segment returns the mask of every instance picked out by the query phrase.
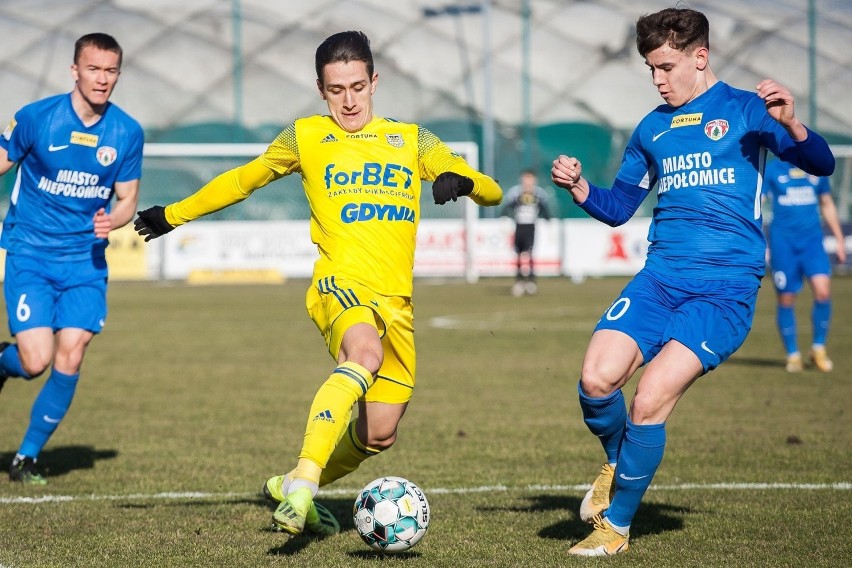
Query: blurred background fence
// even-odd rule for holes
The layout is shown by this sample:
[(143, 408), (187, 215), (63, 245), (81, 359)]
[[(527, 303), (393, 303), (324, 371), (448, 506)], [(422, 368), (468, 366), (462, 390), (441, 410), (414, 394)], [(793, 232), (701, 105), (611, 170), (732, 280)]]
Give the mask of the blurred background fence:
[[(148, 142), (267, 143), (295, 117), (327, 111), (315, 87), (314, 49), (327, 35), (346, 29), (363, 29), (371, 38), (380, 80), (375, 103), (378, 115), (420, 123), (448, 141), (473, 141), (481, 148), (480, 167), (510, 187), (522, 169), (531, 166), (551, 193), (559, 217), (585, 216), (562, 194), (551, 189), (548, 172), (552, 159), (561, 152), (581, 157), (589, 180), (608, 185), (618, 165), (627, 136), (644, 114), (661, 102), (634, 47), (634, 22), (639, 15), (670, 6), (674, 2), (654, 0), (490, 0), (453, 2), (449, 0), (210, 0), (3, 0), (0, 4), (0, 33), (5, 39), (0, 61), (0, 119), (7, 122), (23, 103), (71, 89), (70, 68), (75, 38), (94, 30), (113, 34), (125, 49), (122, 76), (113, 100), (142, 122)], [(801, 117), (836, 144), (852, 144), (852, 4), (848, 0), (695, 0), (689, 6), (706, 12), (711, 22), (711, 61), (720, 79), (749, 90), (763, 77), (773, 77), (793, 89)], [(190, 193), (215, 174), (242, 161), (220, 159), (150, 159), (145, 164), (142, 205), (168, 201)], [(263, 197), (222, 214), (248, 219), (287, 219), (307, 215), (298, 191), (267, 191)], [(850, 192), (845, 162), (835, 177), (835, 193)], [(839, 199), (843, 219), (849, 220), (849, 199)], [(8, 189), (12, 176), (4, 177), (0, 189)], [(283, 180), (281, 186), (297, 185), (299, 180)], [(654, 205), (649, 198), (644, 214)]]

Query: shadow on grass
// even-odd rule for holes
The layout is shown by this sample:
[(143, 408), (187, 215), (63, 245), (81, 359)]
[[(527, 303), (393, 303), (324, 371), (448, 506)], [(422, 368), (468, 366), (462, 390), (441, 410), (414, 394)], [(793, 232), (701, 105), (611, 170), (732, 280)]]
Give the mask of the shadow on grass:
[[(524, 513), (534, 513), (544, 511), (567, 511), (567, 518), (540, 530), (538, 536), (542, 538), (575, 542), (583, 539), (591, 533), (591, 526), (581, 521), (578, 513), (582, 499), (576, 496), (554, 495), (541, 495), (528, 497), (529, 505), (512, 507), (479, 508), (484, 511), (494, 510)], [(684, 525), (683, 517), (692, 512), (688, 507), (676, 507), (651, 503), (652, 504), (641, 504), (631, 527), (631, 539), (640, 538), (646, 535), (682, 530)]]
[[(335, 517), (340, 525), (342, 533), (354, 530), (354, 521), (352, 515), (352, 508), (354, 500), (338, 498), (327, 498), (320, 496), (316, 501), (325, 506)], [(269, 549), (268, 554), (275, 556), (291, 556), (297, 554), (318, 539), (310, 535), (301, 535), (289, 538), (285, 533), (281, 533), (283, 539), (287, 539), (280, 545)], [(268, 509), (270, 516), (276, 507), (276, 503), (261, 498), (256, 501), (258, 505)], [(381, 557), (382, 555), (369, 551), (350, 552), (352, 556), (361, 557), (363, 552), (363, 557)], [(394, 557), (398, 557), (416, 553), (395, 554)]]
[(728, 366), (734, 365), (748, 367), (771, 367), (784, 368), (786, 363), (783, 357), (773, 358), (740, 357), (736, 356), (731, 356), (724, 364)]
[[(113, 449), (97, 450), (91, 446), (72, 445), (53, 448), (42, 451), (38, 459), (38, 469), (48, 477), (57, 477), (77, 470), (92, 469), (98, 460), (113, 459), (118, 456), (118, 451)], [(0, 454), (0, 471), (8, 471), (16, 452)]]
[[(354, 533), (355, 529), (352, 514), (352, 505), (354, 500), (344, 499), (328, 499), (320, 497), (317, 501), (323, 505), (335, 516), (341, 527), (341, 533), (351, 532), (353, 545), (360, 548), (347, 551), (347, 556), (354, 559), (382, 562), (383, 561), (392, 561), (396, 562), (419, 559), (423, 556), (418, 550), (411, 550), (395, 553), (382, 553), (371, 549)], [(321, 538), (309, 535), (301, 535), (290, 537), (284, 533), (280, 533), (283, 541), (280, 545), (269, 549), (268, 554), (272, 556), (295, 556)], [(267, 500), (261, 499), (257, 503), (269, 510), (271, 515), (275, 508), (275, 504)], [(274, 530), (267, 527), (267, 531)]]

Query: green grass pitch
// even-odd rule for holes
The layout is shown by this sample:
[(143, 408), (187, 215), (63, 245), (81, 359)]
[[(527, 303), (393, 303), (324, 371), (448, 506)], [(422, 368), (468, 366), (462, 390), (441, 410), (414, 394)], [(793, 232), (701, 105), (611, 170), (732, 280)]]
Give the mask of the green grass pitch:
[[(75, 403), (40, 458), (50, 481), (46, 487), (21, 487), (0, 478), (0, 565), (7, 567), (187, 567), (525, 567), (575, 566), (640, 567), (831, 567), (852, 565), (849, 531), (852, 514), (852, 277), (834, 278), (834, 319), (828, 346), (836, 370), (787, 375), (774, 322), (774, 294), (765, 279), (752, 332), (743, 347), (722, 367), (699, 380), (680, 402), (668, 424), (666, 456), (633, 524), (630, 551), (606, 560), (567, 557), (566, 550), (590, 530), (578, 520), (579, 502), (604, 459), (599, 444), (583, 425), (575, 388), (583, 354), (596, 320), (627, 280), (618, 277), (575, 284), (565, 279), (541, 279), (539, 295), (513, 299), (508, 279), (486, 279), (477, 284), (417, 280), (415, 295), (419, 382), (395, 447), (321, 493), (319, 499), (340, 517), (345, 532), (328, 540), (290, 539), (270, 530), (271, 508), (259, 494), (265, 478), (291, 469), (298, 452), (311, 399), (333, 364), (304, 307), (305, 280), (277, 286), (191, 286), (148, 283), (112, 283), (108, 326), (89, 348)], [(431, 526), (422, 542), (405, 554), (382, 558), (363, 545), (352, 525), (351, 509), (357, 490), (381, 474), (408, 477), (425, 490), (432, 508)], [(6, 470), (21, 438), (43, 377), (34, 382), (9, 381), (0, 396), (0, 465)], [(797, 307), (801, 344), (806, 352), (810, 339), (810, 294), (804, 291)]]

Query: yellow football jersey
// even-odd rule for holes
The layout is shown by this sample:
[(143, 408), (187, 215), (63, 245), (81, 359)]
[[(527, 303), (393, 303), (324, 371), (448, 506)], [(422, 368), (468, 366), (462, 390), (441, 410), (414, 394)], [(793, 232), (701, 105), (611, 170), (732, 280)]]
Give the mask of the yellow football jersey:
[[(353, 133), (343, 130), (328, 116), (315, 116), (299, 119), (283, 130), (260, 158), (261, 163), (280, 176), (300, 172), (311, 212), (311, 238), (318, 248), (320, 257), (314, 267), (314, 280), (333, 275), (352, 279), (384, 295), (411, 296), (416, 231), (420, 218), (421, 179), (432, 180), (444, 171), (455, 171), (475, 180), (475, 198), (488, 204), (499, 201), (502, 195), (496, 183), (474, 170), (457, 154), (432, 133), (420, 126), (376, 117), (361, 131)], [(490, 186), (477, 193), (476, 187)]]
[(310, 233), (320, 256), (314, 267), (314, 281), (330, 276), (353, 280), (382, 295), (410, 297), (412, 293), (415, 237), (420, 218), (421, 179), (433, 181), (439, 174), (451, 171), (472, 179), (475, 185), (469, 197), (479, 205), (498, 205), (502, 198), (502, 190), (494, 180), (470, 167), (465, 160), (428, 130), (418, 125), (376, 117), (359, 132), (351, 133), (340, 128), (330, 116), (317, 115), (296, 120), (282, 131), (262, 155), (249, 163), (219, 175), (192, 195), (165, 208), (166, 221), (175, 227), (245, 199), (255, 190), (280, 177), (300, 172), (311, 213)]

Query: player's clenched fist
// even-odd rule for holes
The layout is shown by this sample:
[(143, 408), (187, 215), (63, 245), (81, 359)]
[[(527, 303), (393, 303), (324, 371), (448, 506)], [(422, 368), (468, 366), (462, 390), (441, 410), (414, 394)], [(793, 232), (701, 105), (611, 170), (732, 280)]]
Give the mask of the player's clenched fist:
[(553, 166), (551, 171), (552, 181), (559, 186), (571, 190), (579, 181), (582, 175), (582, 168), (581, 164), (576, 158), (563, 155), (561, 155), (553, 161)]

